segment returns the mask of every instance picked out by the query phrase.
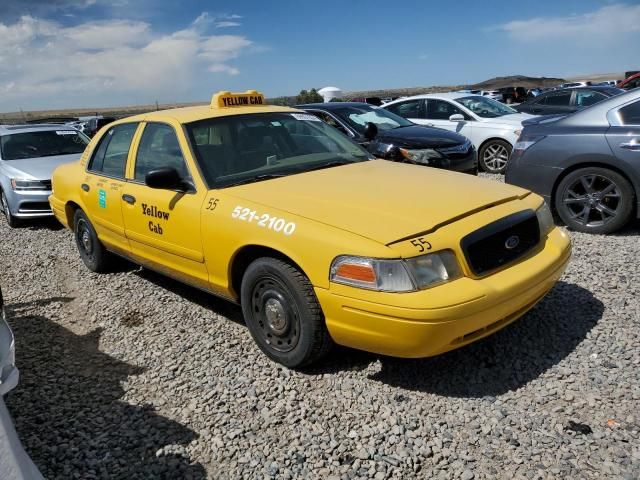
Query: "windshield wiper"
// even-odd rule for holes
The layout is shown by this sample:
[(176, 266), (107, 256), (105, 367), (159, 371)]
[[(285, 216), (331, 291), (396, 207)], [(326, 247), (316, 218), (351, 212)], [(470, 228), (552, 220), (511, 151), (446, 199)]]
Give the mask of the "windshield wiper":
[(324, 163), (308, 168), (301, 169), (301, 171), (311, 171), (334, 167), (353, 163), (357, 163), (353, 161), (341, 160), (335, 160), (337, 161), (332, 161)]
[(288, 174), (279, 173), (277, 174), (273, 173), (271, 174), (263, 174), (248, 178), (224, 185), (220, 188), (225, 188), (235, 186), (252, 183), (265, 180), (283, 177)]

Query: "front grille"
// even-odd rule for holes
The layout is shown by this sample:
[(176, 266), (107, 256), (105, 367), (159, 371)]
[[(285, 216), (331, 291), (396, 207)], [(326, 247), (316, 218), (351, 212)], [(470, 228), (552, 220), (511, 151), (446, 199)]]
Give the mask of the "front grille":
[(537, 245), (540, 239), (539, 226), (535, 212), (531, 210), (525, 210), (503, 218), (469, 234), (462, 239), (461, 246), (471, 270), (477, 275), (483, 275), (507, 265), (523, 256)]
[(47, 190), (51, 190), (52, 182), (51, 180), (42, 180), (40, 181), (45, 188)]
[(23, 202), (20, 204), (19, 211), (21, 213), (42, 213), (51, 212), (51, 205), (47, 202)]

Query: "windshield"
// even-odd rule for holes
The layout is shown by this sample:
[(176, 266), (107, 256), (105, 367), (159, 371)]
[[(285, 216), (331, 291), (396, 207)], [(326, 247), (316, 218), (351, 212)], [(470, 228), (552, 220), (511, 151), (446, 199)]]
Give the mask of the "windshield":
[(3, 135), (0, 139), (0, 157), (4, 160), (18, 160), (23, 159), (45, 157), (57, 155), (78, 154), (83, 152), (89, 140), (86, 136), (76, 130), (62, 127), (58, 130), (52, 130), (36, 131)]
[(187, 132), (203, 175), (210, 188), (218, 188), (304, 172), (316, 169), (369, 160), (373, 158), (368, 152), (335, 129), (311, 114), (292, 112), (279, 112), (228, 116), (197, 121), (186, 125)]
[(461, 104), (478, 116), (485, 118), (494, 118), (506, 115), (519, 113), (517, 111), (493, 99), (481, 96), (468, 96), (470, 97), (457, 98), (455, 101)]
[(366, 105), (360, 106), (347, 106), (334, 109), (330, 111), (339, 117), (359, 133), (364, 135), (365, 124), (368, 122), (374, 123), (380, 131), (393, 129), (395, 128), (414, 125), (413, 123), (391, 112), (382, 108), (373, 107)]

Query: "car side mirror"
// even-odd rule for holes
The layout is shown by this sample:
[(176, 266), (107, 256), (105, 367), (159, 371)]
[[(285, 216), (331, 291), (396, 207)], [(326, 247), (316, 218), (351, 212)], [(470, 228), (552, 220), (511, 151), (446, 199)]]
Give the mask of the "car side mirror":
[(456, 122), (461, 122), (465, 120), (463, 115), (461, 114), (454, 114), (449, 117), (449, 121)]
[(148, 172), (145, 177), (145, 185), (151, 188), (167, 190), (174, 190), (184, 192), (190, 189), (189, 183), (183, 179), (175, 168), (161, 168)]
[(371, 122), (367, 122), (364, 127), (364, 135), (366, 139), (371, 141), (372, 140), (376, 137), (378, 133), (378, 129), (376, 125), (375, 124)]

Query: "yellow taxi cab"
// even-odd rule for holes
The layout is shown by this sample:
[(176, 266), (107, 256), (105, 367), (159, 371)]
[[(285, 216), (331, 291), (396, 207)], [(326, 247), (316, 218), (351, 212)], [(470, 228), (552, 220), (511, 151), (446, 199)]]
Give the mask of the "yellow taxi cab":
[(59, 167), (54, 174), (50, 203), (57, 219), (74, 232), (80, 256), (89, 269), (98, 273), (109, 268), (113, 253), (211, 293), (240, 303), (251, 335), (266, 355), (288, 367), (299, 367), (320, 359), (334, 343), (400, 358), (432, 356), (471, 343), (508, 325), (536, 304), (561, 276), (570, 257), (571, 243), (565, 231), (554, 226), (551, 213), (541, 197), (523, 189), (452, 172), (376, 159), (365, 150), (314, 116), (292, 108), (266, 105), (264, 96), (253, 90), (243, 93), (219, 92), (209, 105), (153, 112), (116, 121), (98, 132), (78, 162)]

